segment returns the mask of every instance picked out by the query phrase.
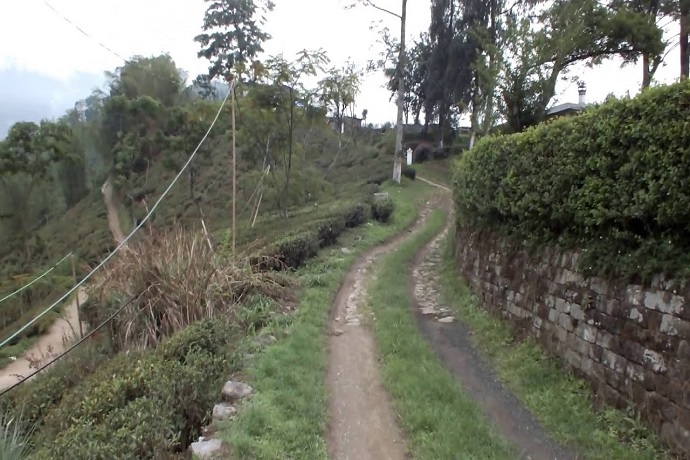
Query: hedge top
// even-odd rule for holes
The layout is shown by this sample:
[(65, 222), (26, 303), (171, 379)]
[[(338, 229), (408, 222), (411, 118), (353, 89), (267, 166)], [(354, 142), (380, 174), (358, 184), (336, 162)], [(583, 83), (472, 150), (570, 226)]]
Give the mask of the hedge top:
[(454, 178), (458, 225), (499, 231), (536, 244), (556, 244), (587, 249), (580, 269), (591, 274), (647, 279), (651, 274), (663, 272), (668, 275), (686, 275), (690, 266), (690, 100), (690, 80), (676, 84), (648, 89), (635, 98), (616, 99), (591, 108), (577, 116), (543, 123), (518, 134), (490, 136), (481, 140), (455, 164)]

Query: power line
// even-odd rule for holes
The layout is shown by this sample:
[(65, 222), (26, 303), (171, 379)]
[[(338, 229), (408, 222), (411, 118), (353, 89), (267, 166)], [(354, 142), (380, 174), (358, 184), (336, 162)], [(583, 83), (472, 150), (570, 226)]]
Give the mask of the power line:
[(71, 251), (66, 255), (59, 261), (46, 271), (42, 274), (27, 284), (0, 299), (0, 303), (1, 303), (19, 293), (26, 289), (47, 275), (74, 253)]
[(85, 31), (79, 26), (73, 22), (67, 17), (65, 16), (56, 9), (46, 0), (42, 0), (44, 4), (64, 20), (75, 28), (85, 36), (90, 39), (94, 41), (101, 47), (110, 53), (114, 55), (127, 63), (130, 62), (129, 61), (113, 50), (96, 39)]
[(0, 397), (1, 397), (27, 381), (66, 355), (76, 348), (111, 321), (129, 305), (136, 300), (147, 291), (151, 287), (149, 287), (130, 299), (108, 318), (82, 338), (62, 353), (46, 364), (38, 369), (34, 372), (16, 383), (0, 392)]
[[(71, 20), (66, 16), (60, 12), (54, 7), (46, 0), (41, 1), (56, 14), (86, 37), (98, 44), (102, 48), (113, 55), (117, 57), (123, 61), (127, 64), (133, 64), (130, 60), (126, 59), (120, 54), (115, 51), (95, 38), (78, 25)], [(165, 79), (170, 82), (177, 83), (174, 79), (170, 78), (161, 77), (160, 75), (156, 75), (156, 78)]]
[[(201, 140), (181, 169), (147, 214), (124, 240), (102, 261), (79, 282), (60, 298), (33, 319), (9, 337), (0, 343), (0, 349), (6, 345), (30, 326), (58, 305), (88, 280), (98, 270), (120, 250), (129, 240), (148, 220), (162, 201), (182, 175), (196, 155), (201, 146), (208, 136), (215, 125), (232, 91), (230, 91), (222, 102), (210, 126)], [(230, 84), (234, 87), (234, 81)]]

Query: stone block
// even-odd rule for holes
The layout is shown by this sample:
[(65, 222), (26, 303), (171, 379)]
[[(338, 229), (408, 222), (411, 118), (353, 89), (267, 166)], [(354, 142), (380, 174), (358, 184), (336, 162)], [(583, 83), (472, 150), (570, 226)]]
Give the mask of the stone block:
[(575, 327), (573, 319), (567, 314), (565, 313), (561, 313), (559, 317), (559, 322), (560, 326), (570, 332), (574, 331)]
[(646, 410), (653, 413), (659, 413), (662, 417), (662, 419), (669, 420), (674, 420), (678, 414), (677, 406), (671, 402), (671, 401), (655, 392), (651, 392), (647, 394)]
[(621, 356), (614, 353), (609, 350), (603, 350), (602, 355), (601, 362), (608, 368), (613, 370), (619, 374), (624, 375), (626, 370), (627, 362), (624, 357)]
[(554, 309), (550, 309), (549, 312), (548, 316), (548, 320), (553, 323), (559, 323), (560, 313), (558, 310)]
[(575, 348), (577, 352), (584, 356), (589, 357), (590, 349), (593, 345), (591, 343), (579, 337), (575, 337)]
[(556, 298), (555, 301), (555, 309), (561, 313), (569, 313), (569, 303), (565, 300), (562, 298)]
[(641, 286), (637, 285), (628, 285), (626, 289), (626, 294), (625, 299), (627, 303), (633, 306), (642, 306), (645, 298), (645, 293)]
[(667, 370), (667, 366), (663, 356), (655, 351), (648, 349), (643, 349), (643, 364), (648, 368), (657, 373), (664, 374)]
[(601, 362), (603, 357), (603, 353), (605, 349), (597, 345), (591, 345), (590, 347), (589, 356), (591, 359), (597, 362)]
[(580, 337), (590, 343), (595, 343), (597, 338), (598, 331), (596, 327), (587, 324), (583, 322), (580, 322), (577, 327), (576, 332), (576, 336)]
[(663, 291), (644, 291), (643, 302), (645, 307), (651, 309), (659, 311), (667, 314), (678, 315), (683, 311), (684, 303), (684, 298), (679, 295), (673, 294)]
[(574, 303), (570, 303), (570, 313), (571, 317), (577, 320), (581, 321), (585, 319), (585, 314), (583, 308), (578, 304)]

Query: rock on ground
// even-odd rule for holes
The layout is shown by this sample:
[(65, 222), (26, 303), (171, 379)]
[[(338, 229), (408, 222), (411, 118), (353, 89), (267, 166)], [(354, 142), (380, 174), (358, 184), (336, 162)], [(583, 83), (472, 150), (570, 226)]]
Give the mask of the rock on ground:
[(213, 416), (212, 414), (214, 420), (223, 420), (236, 414), (238, 410), (234, 406), (226, 404), (216, 404), (213, 409)]
[(252, 387), (247, 384), (242, 382), (232, 381), (227, 381), (224, 385), (222, 391), (223, 397), (230, 401), (234, 401), (245, 398), (251, 394), (253, 390)]
[(201, 459), (211, 459), (215, 457), (219, 453), (222, 448), (222, 442), (217, 439), (211, 439), (192, 443), (190, 447), (191, 452), (196, 456)]

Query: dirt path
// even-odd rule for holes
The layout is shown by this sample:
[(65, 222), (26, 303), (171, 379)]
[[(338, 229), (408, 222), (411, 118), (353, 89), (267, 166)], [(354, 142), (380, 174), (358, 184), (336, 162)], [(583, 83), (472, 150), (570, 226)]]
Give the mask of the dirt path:
[(446, 239), (453, 218), (449, 218), (444, 230), (427, 245), (417, 256), (411, 270), (408, 286), (410, 294), (414, 300), (415, 312), (420, 328), (446, 366), (460, 382), (464, 390), (482, 409), (492, 423), (507, 441), (516, 446), (521, 453), (521, 458), (534, 460), (577, 459), (573, 452), (554, 442), (531, 414), (512, 393), (506, 390), (496, 377), (490, 366), (474, 346), (467, 327), (453, 318), (449, 310), (443, 306), (438, 289), (438, 270), (442, 263), (443, 243)]
[[(30, 361), (37, 362), (39, 367), (44, 366), (47, 361), (65, 350), (65, 344), (69, 345), (75, 337), (74, 333), (79, 334), (79, 328), (77, 318), (77, 303), (76, 298), (63, 310), (63, 316), (54, 322), (47, 332), (28, 350), (9, 365), (0, 370), (0, 392), (36, 371), (36, 368), (31, 365)], [(79, 293), (80, 304), (84, 302), (87, 297), (84, 290), (80, 288)]]
[(330, 329), (328, 382), (330, 418), (327, 440), (331, 460), (397, 460), (406, 458), (404, 437), (398, 426), (396, 413), (392, 407), (389, 397), (382, 385), (378, 367), (376, 345), (373, 333), (366, 324), (372, 313), (362, 310), (362, 303), (365, 299), (372, 266), (377, 260), (394, 249), (422, 228), (430, 211), (438, 206), (440, 197), (434, 197), (426, 204), (417, 221), (407, 232), (403, 232), (387, 243), (377, 247), (362, 256), (349, 271), (337, 294), (331, 314)]

